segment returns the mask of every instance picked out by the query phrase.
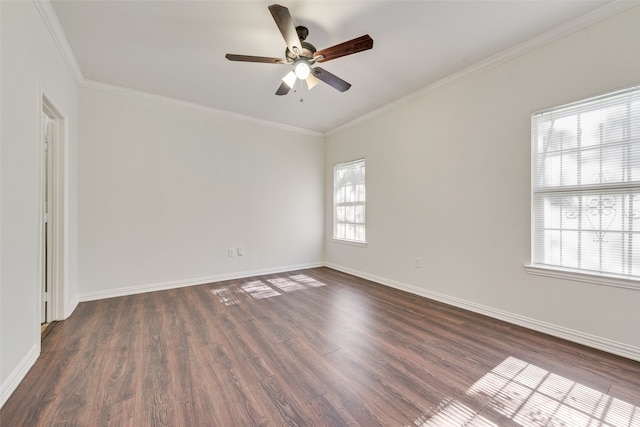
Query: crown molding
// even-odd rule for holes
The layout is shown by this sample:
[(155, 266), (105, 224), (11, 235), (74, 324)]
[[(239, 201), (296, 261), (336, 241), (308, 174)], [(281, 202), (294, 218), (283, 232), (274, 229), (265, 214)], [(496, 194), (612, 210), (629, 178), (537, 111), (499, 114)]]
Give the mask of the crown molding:
[(246, 122), (258, 125), (316, 137), (324, 137), (323, 133), (274, 122), (211, 107), (204, 105), (142, 91), (131, 89), (92, 80), (88, 79), (82, 79), (80, 86), (86, 88), (145, 100), (161, 104), (177, 106), (224, 118)]
[(243, 115), (177, 99), (126, 88), (91, 80), (84, 77), (70, 46), (50, 0), (32, 0), (42, 17), (45, 24), (77, 84), (82, 87), (90, 88), (132, 97), (140, 98), (160, 103), (174, 105), (221, 117), (247, 122), (263, 126), (319, 137), (324, 137), (322, 133), (274, 122), (259, 119), (249, 116)]
[(492, 68), (508, 62), (522, 55), (533, 51), (578, 31), (588, 27), (635, 6), (640, 6), (640, 0), (615, 0), (604, 6), (555, 28), (472, 65), (446, 77), (417, 91), (359, 117), (325, 133), (325, 136), (331, 136), (386, 113), (394, 110), (419, 98), (443, 88), (454, 84), (472, 76), (477, 75)]
[(139, 97), (161, 103), (181, 106), (222, 117), (245, 121), (255, 124), (308, 135), (325, 137), (333, 135), (400, 107), (430, 93), (507, 62), (559, 39), (640, 4), (639, 0), (615, 0), (602, 7), (533, 38), (448, 76), (413, 93), (398, 99), (327, 132), (318, 132), (218, 109), (177, 99), (121, 87), (91, 80), (85, 79), (73, 53), (52, 5), (50, 0), (33, 0), (47, 27), (70, 70), (75, 81), (81, 86), (134, 97)]
[(50, 33), (53, 39), (68, 67), (75, 81), (79, 84), (83, 79), (83, 75), (60, 23), (54, 10), (50, 0), (33, 0), (34, 3)]

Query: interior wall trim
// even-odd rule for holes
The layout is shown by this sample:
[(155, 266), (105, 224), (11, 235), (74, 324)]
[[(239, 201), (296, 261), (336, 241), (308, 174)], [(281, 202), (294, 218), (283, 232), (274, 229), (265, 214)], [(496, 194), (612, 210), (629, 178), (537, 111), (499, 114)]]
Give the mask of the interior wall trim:
[(80, 301), (78, 295), (75, 295), (75, 296), (69, 304), (65, 304), (63, 315), (63, 319), (67, 319), (74, 312), (78, 305)]
[(171, 281), (159, 283), (124, 287), (111, 290), (82, 293), (79, 294), (79, 301), (83, 302), (144, 293), (178, 288), (239, 279), (270, 274), (276, 274), (325, 266), (322, 262), (284, 266), (273, 268), (252, 270), (188, 279)]
[(70, 71), (76, 83), (79, 84), (84, 78), (81, 70), (60, 23), (54, 10), (50, 0), (33, 0), (33, 1), (41, 16), (46, 26)]
[(7, 378), (0, 386), (0, 409), (3, 406), (27, 374), (28, 372), (38, 359), (40, 352), (40, 342), (38, 341), (25, 356)]
[(500, 320), (532, 330), (580, 344), (616, 355), (625, 357), (640, 362), (640, 348), (589, 334), (561, 326), (526, 317), (513, 313), (442, 294), (390, 279), (367, 273), (337, 264), (331, 263), (325, 263), (327, 267), (381, 284), (440, 302)]
[(408, 104), (419, 98), (495, 67), (513, 60), (518, 57), (537, 49), (622, 12), (632, 7), (637, 6), (638, 2), (626, 1), (613, 1), (587, 14), (566, 23), (560, 26), (496, 54), (488, 58), (467, 67), (419, 90), (357, 118), (325, 133), (327, 137), (341, 132), (356, 125), (397, 109), (403, 105)]
[(254, 124), (312, 136), (323, 137), (323, 133), (275, 122), (264, 120), (241, 114), (215, 108), (174, 98), (164, 96), (142, 91), (135, 90), (92, 80), (84, 78), (79, 83), (81, 87), (117, 94), (140, 99), (144, 99), (149, 101), (167, 105), (171, 105), (186, 108), (219, 117), (246, 122)]
[(51, 0), (33, 0), (77, 83), (82, 86), (95, 88), (99, 86), (104, 90), (109, 87), (122, 93), (153, 98), (206, 111), (215, 114), (249, 121), (269, 126), (320, 136), (329, 136), (389, 111), (391, 111), (424, 95), (511, 60), (517, 57), (596, 23), (638, 5), (633, 1), (613, 1), (589, 13), (486, 59), (457, 72), (419, 90), (325, 133), (292, 127), (274, 122), (270, 122), (179, 100), (108, 85), (85, 78), (74, 55), (51, 3)]
[(217, 116), (238, 120), (273, 128), (309, 135), (323, 137), (324, 133), (260, 119), (210, 107), (177, 99), (108, 84), (85, 78), (77, 61), (51, 3), (51, 0), (33, 0), (46, 26), (68, 67), (75, 81), (79, 86), (101, 90), (128, 96), (141, 98), (167, 104), (181, 106)]

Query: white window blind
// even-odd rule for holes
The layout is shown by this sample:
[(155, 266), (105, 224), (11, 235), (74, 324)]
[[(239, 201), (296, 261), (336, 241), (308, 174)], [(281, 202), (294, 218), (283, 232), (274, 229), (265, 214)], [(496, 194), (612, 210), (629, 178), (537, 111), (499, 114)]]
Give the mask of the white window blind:
[(336, 164), (334, 168), (334, 239), (343, 240), (366, 243), (365, 201), (366, 203), (365, 179), (365, 159), (360, 159), (345, 163)]
[(532, 264), (574, 270), (579, 272), (640, 279), (640, 85), (546, 111), (533, 113), (532, 121)]

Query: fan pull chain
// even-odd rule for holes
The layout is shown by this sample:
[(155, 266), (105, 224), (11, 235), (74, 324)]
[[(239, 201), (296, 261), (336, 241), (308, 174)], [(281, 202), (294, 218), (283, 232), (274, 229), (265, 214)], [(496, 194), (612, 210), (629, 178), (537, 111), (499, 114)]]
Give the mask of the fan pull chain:
[[(302, 87), (302, 84), (300, 79), (296, 79), (296, 80), (294, 83), (293, 91), (295, 95), (298, 91), (298, 86)], [(299, 100), (299, 102), (304, 102), (304, 100), (302, 96), (301, 96)]]

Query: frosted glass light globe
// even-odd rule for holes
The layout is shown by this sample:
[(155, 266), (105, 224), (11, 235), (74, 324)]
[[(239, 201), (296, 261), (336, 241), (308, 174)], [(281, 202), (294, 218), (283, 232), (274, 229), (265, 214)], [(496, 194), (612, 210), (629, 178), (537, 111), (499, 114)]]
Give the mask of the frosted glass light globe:
[(304, 80), (308, 77), (310, 73), (310, 69), (309, 65), (305, 62), (300, 62), (295, 66), (294, 70), (296, 75), (300, 80)]

